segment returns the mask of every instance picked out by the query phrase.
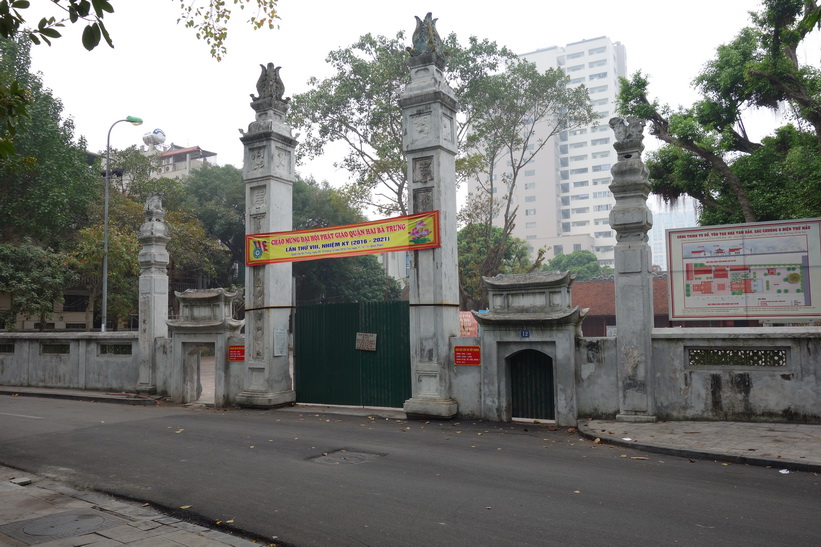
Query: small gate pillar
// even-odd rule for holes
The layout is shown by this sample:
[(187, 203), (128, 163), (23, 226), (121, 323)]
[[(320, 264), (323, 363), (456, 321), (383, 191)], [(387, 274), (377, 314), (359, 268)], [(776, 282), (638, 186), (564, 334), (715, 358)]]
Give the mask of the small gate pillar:
[(457, 101), (444, 76), (445, 59), (441, 54), (441, 42), (429, 14), (424, 23), (419, 23), (409, 61), (411, 79), (398, 102), (402, 110), (404, 131), (403, 144), (408, 163), (409, 198), (411, 214), (439, 210), (441, 247), (412, 252), (410, 283), (410, 325), (412, 397), (403, 404), (406, 415), (415, 418), (451, 418), (457, 414), (457, 404), (450, 396), (449, 355), (449, 339), (459, 335), (459, 300), (458, 285), (455, 159), (457, 148), (455, 137), (455, 120)]
[(610, 224), (616, 232), (617, 243), (614, 250), (616, 314), (617, 332), (616, 337), (620, 403), (620, 410), (616, 420), (636, 422), (655, 422), (652, 368), (653, 297), (651, 248), (648, 244), (648, 232), (652, 226), (652, 214), (646, 203), (651, 188), (648, 178), (648, 171), (641, 159), (644, 121), (629, 117), (625, 119), (612, 118), (609, 123), (615, 134), (616, 141), (614, 145), (618, 159), (611, 169), (613, 180), (609, 187), (617, 202), (610, 213)]
[[(284, 123), (289, 99), (283, 99), (284, 87), (279, 75), (280, 68), (270, 63), (263, 68), (257, 83), (258, 96), (252, 95), (251, 106), (256, 113), (255, 119), (240, 139), (244, 146), (243, 174), (246, 190), (246, 234), (256, 234), (292, 230), (292, 196), (295, 165), (294, 153), (297, 142), (292, 136), (291, 128)], [(292, 306), (291, 296), (292, 276), (291, 264), (287, 262), (246, 267), (245, 288), (246, 350), (244, 390), (237, 396), (237, 404), (246, 407), (269, 408), (293, 403), (295, 399), (289, 361), (289, 324)]]

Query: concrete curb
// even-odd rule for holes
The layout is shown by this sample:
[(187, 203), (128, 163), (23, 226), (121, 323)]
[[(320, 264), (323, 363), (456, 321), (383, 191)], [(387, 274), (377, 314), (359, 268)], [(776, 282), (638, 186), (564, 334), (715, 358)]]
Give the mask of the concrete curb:
[(89, 402), (111, 403), (118, 404), (149, 406), (157, 404), (156, 398), (135, 394), (125, 393), (98, 393), (77, 391), (72, 393), (70, 390), (40, 390), (29, 388), (16, 388), (15, 387), (0, 387), (0, 395), (16, 396), (23, 397), (34, 397), (58, 399), (75, 400)]
[(786, 469), (792, 471), (821, 472), (821, 465), (818, 464), (771, 458), (765, 458), (736, 455), (714, 451), (690, 449), (650, 444), (638, 441), (625, 441), (618, 438), (591, 432), (585, 424), (579, 424), (577, 428), (579, 435), (589, 440), (600, 439), (604, 443), (625, 448), (630, 448), (646, 452), (661, 454), (693, 459), (716, 460), (729, 463)]

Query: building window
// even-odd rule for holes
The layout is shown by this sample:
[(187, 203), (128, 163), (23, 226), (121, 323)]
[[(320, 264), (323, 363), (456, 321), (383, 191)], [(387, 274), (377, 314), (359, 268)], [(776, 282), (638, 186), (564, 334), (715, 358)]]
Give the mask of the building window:
[(88, 296), (80, 295), (69, 295), (64, 295), (63, 312), (83, 312), (86, 310), (88, 303)]
[(554, 248), (554, 256), (558, 256), (563, 254), (563, 245), (555, 245)]
[(527, 222), (526, 224), (526, 228), (528, 229), (532, 229), (537, 227), (537, 223), (535, 222)]
[(582, 161), (584, 161), (588, 159), (588, 158), (587, 154), (584, 154), (580, 155), (570, 156), (569, 160), (573, 162)]
[(609, 184), (611, 180), (609, 177), (605, 177), (607, 178), (597, 178), (593, 179), (593, 185)]
[(609, 100), (608, 98), (602, 98), (600, 99), (592, 100), (590, 104), (593, 106), (600, 106), (608, 104)]
[(527, 216), (535, 216), (536, 214), (536, 209), (526, 209), (525, 214)]
[(609, 88), (608, 85), (599, 85), (601, 86), (596, 86), (588, 88), (588, 92), (591, 93), (599, 93), (608, 91)]
[(608, 63), (606, 59), (599, 59), (601, 60), (592, 61), (588, 63), (588, 67), (591, 68), (597, 67), (604, 66)]
[(569, 145), (569, 148), (573, 149), (577, 149), (586, 147), (587, 146), (587, 142), (585, 141), (583, 142), (579, 142), (573, 143)]
[(563, 233), (566, 233), (571, 231), (570, 222), (562, 222), (561, 225), (561, 229)]
[(569, 183), (561, 183), (560, 185), (560, 189), (561, 193), (568, 193), (570, 190)]
[(609, 115), (609, 111), (605, 111), (607, 110), (603, 111), (599, 111), (595, 112), (595, 115), (599, 118), (607, 118)]
[(574, 251), (582, 250), (581, 249), (581, 244), (579, 243), (574, 243), (573, 246)]
[(600, 219), (595, 219), (594, 222), (595, 225), (609, 225), (609, 219), (607, 218), (598, 218)]
[(605, 158), (609, 157), (610, 151), (606, 150), (604, 151), (593, 152), (591, 155), (591, 159)]
[(593, 207), (593, 211), (608, 211), (612, 209), (612, 204), (603, 204), (601, 205), (596, 205)]
[(571, 222), (571, 225), (574, 227), (581, 227), (589, 225), (589, 221), (585, 220), (583, 221), (575, 221)]
[(533, 240), (537, 238), (537, 236), (535, 235), (526, 235), (526, 239), (529, 240)]
[(576, 188), (581, 187), (585, 187), (589, 185), (588, 181), (578, 181), (573, 183), (573, 187)]
[(606, 46), (599, 46), (601, 47), (592, 48), (588, 50), (588, 54), (592, 55), (597, 54), (604, 53), (606, 50)]
[(584, 78), (582, 77), (578, 77), (580, 78), (575, 78), (570, 80), (568, 83), (570, 85), (575, 85), (584, 82)]
[(579, 195), (575, 195), (571, 196), (571, 200), (577, 201), (578, 200), (585, 200), (589, 199), (589, 194), (577, 194)]
[(531, 203), (536, 201), (536, 196), (526, 196), (524, 201), (527, 203)]
[(524, 172), (524, 176), (535, 176), (535, 170), (525, 170)]
[(568, 196), (561, 196), (560, 198), (560, 202), (562, 206), (569, 206), (570, 204), (570, 197)]
[(571, 169), (569, 172), (571, 175), (584, 174), (588, 172), (588, 167), (583, 167), (585, 168), (581, 168)]
[(614, 248), (613, 246), (597, 246), (593, 248), (596, 253), (606, 253), (613, 252)]
[(596, 132), (603, 132), (608, 131), (611, 129), (606, 125), (598, 125), (600, 126), (595, 126), (591, 127), (591, 133)]
[(604, 145), (609, 144), (610, 140), (609, 138), (600, 138), (596, 139), (592, 139), (590, 144), (594, 146), (599, 145)]
[(611, 164), (607, 163), (605, 164), (596, 165), (592, 166), (592, 171), (594, 172), (605, 171), (610, 169), (611, 168)]
[(581, 207), (579, 208), (573, 208), (572, 211), (573, 214), (584, 214), (589, 212), (589, 207)]
[(612, 192), (608, 191), (600, 191), (598, 192), (593, 192), (593, 197), (596, 198), (608, 198), (613, 197), (613, 196)]
[(575, 129), (568, 132), (570, 136), (572, 136), (583, 135), (587, 133), (587, 129), (585, 128), (578, 128), (580, 129)]
[(526, 191), (527, 190), (531, 190), (535, 188), (535, 183), (531, 183), (533, 182), (529, 183), (525, 183), (524, 187)]
[(569, 178), (569, 174), (567, 170), (561, 170), (560, 173), (560, 179), (563, 180), (568, 180)]
[(580, 51), (582, 52), (576, 52), (567, 54), (566, 57), (568, 59), (573, 59), (580, 58), (584, 56), (584, 51)]
[(568, 209), (562, 209), (561, 212), (561, 219), (569, 219), (570, 217), (570, 210)]
[(589, 74), (588, 79), (590, 81), (592, 81), (606, 78), (608, 74), (607, 72), (602, 72), (600, 73)]
[(611, 237), (612, 237), (612, 231), (601, 231), (599, 232), (594, 232), (594, 237), (600, 238)]
[(570, 66), (566, 68), (566, 72), (574, 72), (579, 71), (584, 69), (584, 65), (583, 64), (579, 65)]

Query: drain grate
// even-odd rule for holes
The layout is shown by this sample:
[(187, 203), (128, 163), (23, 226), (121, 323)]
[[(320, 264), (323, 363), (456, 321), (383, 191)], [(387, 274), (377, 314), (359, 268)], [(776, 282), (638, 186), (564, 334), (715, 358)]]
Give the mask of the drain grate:
[(359, 464), (373, 461), (385, 455), (385, 454), (365, 452), (351, 451), (344, 449), (340, 449), (334, 451), (321, 454), (321, 455), (310, 458), (310, 460), (318, 463), (331, 464)]
[(6, 535), (30, 545), (45, 543), (59, 539), (74, 537), (92, 533), (129, 523), (125, 520), (102, 512), (86, 509), (79, 509), (7, 524), (0, 527), (0, 532)]

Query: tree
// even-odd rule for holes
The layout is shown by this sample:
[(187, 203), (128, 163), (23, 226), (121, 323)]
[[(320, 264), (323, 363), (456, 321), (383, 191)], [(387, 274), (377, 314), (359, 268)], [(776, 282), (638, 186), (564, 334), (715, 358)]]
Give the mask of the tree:
[[(506, 72), (478, 79), (472, 82), (476, 111), (466, 145), (484, 167), (484, 173), (478, 177), (478, 192), (469, 196), (466, 206), (460, 211), (459, 219), (462, 223), (475, 226), (480, 232), (479, 237), (489, 245), (483, 253), (478, 278), (494, 276), (501, 271), (502, 264), (509, 251), (508, 246), (516, 221), (518, 209), (514, 202), (518, 179), (523, 169), (533, 161), (559, 131), (590, 124), (595, 118), (586, 88), (569, 86), (569, 78), (562, 70), (551, 68), (541, 74), (532, 63), (522, 60), (510, 66)], [(481, 281), (479, 302), (486, 302), (486, 289)], [(543, 259), (544, 248), (535, 259), (537, 268)], [(494, 228), (501, 223), (501, 233), (496, 238)]]
[(28, 106), (28, 116), (17, 121), (15, 139), (17, 154), (0, 156), (0, 241), (10, 241), (25, 236), (58, 249), (67, 237), (80, 227), (86, 216), (86, 206), (94, 197), (101, 181), (94, 169), (90, 169), (84, 141), (75, 141), (73, 121), (62, 119), (62, 104), (43, 85), (39, 76), (30, 73), (30, 45), (24, 41), (0, 39), (0, 88), (17, 84), (25, 85), (31, 100)]
[[(315, 157), (323, 153), (329, 143), (342, 143), (346, 150), (343, 157), (334, 165), (349, 172), (355, 181), (347, 186), (346, 190), (352, 201), (374, 207), (385, 216), (396, 213), (407, 214), (407, 197), (406, 162), (402, 145), (401, 109), (397, 106), (401, 91), (409, 80), (405, 35), (400, 31), (394, 39), (366, 34), (351, 46), (331, 52), (326, 60), (337, 72), (323, 81), (313, 77), (309, 82), (313, 89), (293, 97), (289, 117), (291, 125), (304, 132), (299, 153), (308, 157)], [(510, 51), (491, 42), (471, 37), (467, 46), (462, 46), (452, 33), (442, 44), (448, 54), (448, 82), (456, 94), (461, 110), (456, 139), (461, 143), (476, 111), (473, 102), (475, 81), (495, 72), (516, 57)], [(469, 170), (471, 157), (463, 156), (457, 160), (457, 166), (464, 171)]]
[[(388, 276), (374, 255), (357, 256), (297, 262), (293, 263), (293, 275), (295, 279), (297, 303), (333, 303), (365, 301), (394, 300), (399, 298), (401, 290), (396, 280)], [(348, 202), (343, 193), (330, 187), (327, 183), (319, 184), (312, 180), (304, 181), (297, 179), (294, 184), (293, 203), (293, 225), (295, 230), (319, 228), (363, 222), (365, 218), (362, 213)]]
[(75, 273), (66, 267), (66, 257), (50, 249), (37, 246), (29, 239), (24, 239), (19, 245), (7, 244), (0, 244), (0, 292), (10, 295), (10, 308), (0, 311), (0, 318), (9, 330), (14, 330), (17, 315), (39, 318), (41, 332), (45, 327), (46, 321), (53, 311), (55, 303), (62, 303), (64, 290), (75, 280)]
[[(485, 225), (471, 224), (461, 229), (457, 234), (457, 244), (459, 268), (460, 300), (460, 309), (467, 311), (473, 309), (486, 309), (488, 305), (486, 293), (483, 289), (482, 276), (482, 268), (487, 249), (497, 245), (502, 237), (502, 229), (498, 227), (491, 227), (489, 240)], [(511, 236), (505, 249), (505, 253), (498, 273), (509, 274), (529, 273), (539, 268), (539, 263), (533, 264), (530, 259), (531, 249), (525, 241)]]
[[(816, 196), (821, 188), (821, 175), (818, 170), (806, 168), (818, 165), (816, 158), (821, 150), (821, 70), (800, 64), (797, 49), (808, 33), (818, 26), (821, 10), (814, 1), (792, 0), (766, 0), (761, 11), (752, 15), (753, 25), (743, 29), (731, 43), (719, 47), (714, 57), (693, 81), (703, 97), (691, 107), (674, 110), (648, 98), (649, 79), (639, 72), (622, 81), (619, 97), (619, 109), (622, 114), (634, 115), (649, 121), (652, 134), (666, 144), (658, 152), (649, 155), (647, 163), (654, 191), (668, 201), (674, 201), (683, 195), (690, 195), (701, 203), (700, 224), (713, 224), (784, 219), (821, 214)], [(794, 121), (762, 142), (753, 142), (746, 131), (743, 113), (753, 108), (780, 109), (784, 104)]]
[(589, 251), (583, 250), (577, 250), (569, 254), (560, 254), (549, 260), (547, 264), (542, 267), (542, 271), (569, 271), (576, 275), (576, 279), (580, 281), (588, 280), (603, 275), (609, 275), (613, 273), (612, 269), (608, 267), (601, 267), (595, 254)]

